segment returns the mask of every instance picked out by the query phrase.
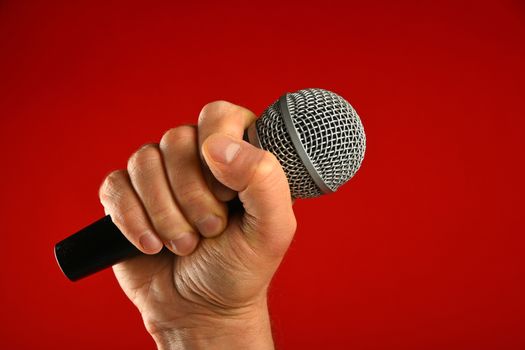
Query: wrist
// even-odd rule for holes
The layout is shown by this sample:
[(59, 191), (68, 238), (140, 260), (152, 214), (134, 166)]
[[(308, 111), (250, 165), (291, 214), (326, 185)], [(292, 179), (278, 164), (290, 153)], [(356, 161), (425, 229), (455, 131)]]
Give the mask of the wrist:
[(266, 303), (265, 304), (236, 313), (224, 315), (220, 314), (197, 313), (188, 315), (174, 324), (158, 325), (149, 330), (159, 350), (186, 349), (253, 349), (259, 350), (274, 349), (269, 315)]

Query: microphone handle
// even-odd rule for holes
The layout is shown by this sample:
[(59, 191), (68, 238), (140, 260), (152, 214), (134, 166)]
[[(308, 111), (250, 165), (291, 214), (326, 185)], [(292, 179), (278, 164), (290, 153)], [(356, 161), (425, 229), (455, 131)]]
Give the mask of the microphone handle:
[(112, 221), (110, 216), (108, 215), (59, 242), (55, 246), (55, 256), (59, 266), (68, 279), (75, 281), (111, 266), (119, 262), (144, 253), (139, 250), (131, 243), (126, 238)]

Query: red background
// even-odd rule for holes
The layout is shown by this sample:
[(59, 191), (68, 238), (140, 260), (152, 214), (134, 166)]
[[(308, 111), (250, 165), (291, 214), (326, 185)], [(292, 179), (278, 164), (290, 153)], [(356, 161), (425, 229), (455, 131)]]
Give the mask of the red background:
[(299, 232), (272, 286), (270, 298), (276, 343), (280, 349), (525, 349), (524, 175), (523, 156), (525, 137), (525, 5), (520, 1), (375, 1), (307, 2), (157, 2), (0, 1), (0, 139), (1, 159), (0, 348), (23, 349), (142, 349), (155, 347), (143, 326), (138, 313), (120, 290), (110, 269), (74, 284), (62, 276), (53, 258), (53, 244), (104, 214), (96, 196), (99, 184), (110, 170), (124, 167), (128, 156), (144, 142), (158, 141), (164, 130), (182, 123), (194, 123), (201, 107), (211, 100), (224, 99), (252, 108), (257, 114), (282, 93), (308, 87), (322, 87), (343, 94), (360, 113), (367, 132), (367, 153), (360, 173), (335, 195), (296, 203)]

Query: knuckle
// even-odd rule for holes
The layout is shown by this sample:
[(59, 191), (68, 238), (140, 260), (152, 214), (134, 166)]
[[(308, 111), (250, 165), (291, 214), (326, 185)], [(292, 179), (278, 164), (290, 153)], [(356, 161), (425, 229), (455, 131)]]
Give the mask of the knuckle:
[(127, 221), (124, 216), (126, 214), (120, 211), (116, 211), (112, 213), (111, 214), (111, 219), (114, 224), (120, 229), (124, 229), (127, 222)]
[(173, 225), (173, 211), (169, 208), (165, 206), (161, 206), (150, 212), (149, 215), (151, 220), (158, 231), (165, 232), (167, 228), (172, 227)]
[(155, 212), (150, 213), (149, 217), (156, 231), (159, 235), (165, 239), (170, 239), (179, 236), (183, 232), (188, 232), (192, 231), (191, 224), (187, 223), (184, 217), (179, 217), (175, 211), (171, 208), (167, 207), (163, 207), (155, 210)]
[(105, 202), (112, 201), (118, 199), (120, 193), (123, 185), (123, 180), (126, 175), (126, 170), (116, 170), (108, 174), (102, 183), (99, 189), (99, 196), (101, 200)]
[(199, 124), (211, 116), (216, 116), (221, 117), (235, 107), (235, 105), (229, 102), (223, 100), (219, 100), (208, 103), (202, 108), (198, 118)]
[(260, 177), (266, 177), (273, 174), (283, 172), (282, 168), (279, 162), (276, 157), (271, 152), (265, 151), (257, 167), (256, 172)]
[(156, 167), (158, 164), (160, 157), (157, 147), (153, 144), (145, 144), (140, 148), (129, 158), (127, 166), (128, 171), (131, 176), (135, 175), (139, 175), (152, 169)]
[[(121, 229), (125, 233), (131, 235), (135, 233), (136, 229), (131, 229), (138, 223), (140, 227), (146, 226), (145, 223), (146, 221), (144, 216), (140, 212), (140, 206), (137, 204), (130, 205), (124, 206), (121, 205), (116, 207), (111, 214), (111, 218), (114, 224)], [(136, 223), (132, 224), (129, 223)]]
[(205, 192), (197, 183), (193, 182), (189, 182), (180, 187), (177, 192), (178, 192), (177, 197), (184, 207), (198, 207), (202, 206), (205, 201)]
[(267, 162), (269, 167), (270, 167), (275, 170), (280, 169), (282, 169), (281, 165), (277, 157), (272, 153), (268, 151), (264, 151), (264, 154), (262, 160), (263, 162)]
[(164, 133), (162, 137), (159, 145), (161, 149), (163, 149), (180, 146), (180, 145), (190, 143), (194, 143), (196, 139), (196, 130), (195, 126), (189, 125), (184, 125), (174, 128), (170, 129)]
[(257, 182), (263, 185), (264, 188), (283, 189), (289, 189), (287, 180), (283, 170), (278, 160), (271, 152), (265, 151), (257, 165), (252, 176), (251, 182)]

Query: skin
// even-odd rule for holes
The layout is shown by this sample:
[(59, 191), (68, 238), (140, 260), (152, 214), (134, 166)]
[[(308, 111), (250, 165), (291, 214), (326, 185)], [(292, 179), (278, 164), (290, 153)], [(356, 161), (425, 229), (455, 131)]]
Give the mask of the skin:
[(129, 157), (127, 169), (114, 171), (107, 176), (100, 189), (100, 198), (105, 210), (130, 242), (146, 254), (115, 265), (113, 269), (120, 286), (141, 313), (146, 328), (160, 349), (274, 349), (267, 305), (267, 292), (269, 284), (293, 237), (296, 227), (288, 184), (284, 173), (275, 157), (270, 153), (259, 149), (242, 140), (244, 130), (255, 121), (255, 115), (245, 108), (223, 101), (216, 101), (202, 108), (197, 126), (182, 126), (167, 131), (162, 137), (159, 144), (146, 144)]

